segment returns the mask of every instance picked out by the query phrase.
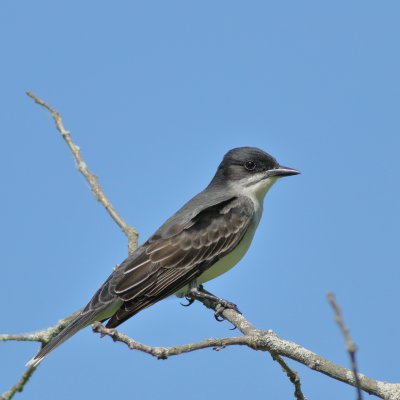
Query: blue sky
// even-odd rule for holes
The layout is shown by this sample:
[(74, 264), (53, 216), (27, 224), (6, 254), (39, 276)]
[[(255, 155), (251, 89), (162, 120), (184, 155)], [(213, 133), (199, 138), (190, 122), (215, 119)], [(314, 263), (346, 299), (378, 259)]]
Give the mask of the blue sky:
[[(176, 1), (67, 1), (1, 2), (2, 71), (1, 122), (2, 140), (0, 207), (2, 211), (1, 237), (2, 249), (1, 332), (18, 333), (44, 329), (82, 306), (127, 253), (125, 238), (90, 193), (48, 114), (23, 94), (29, 89), (59, 110), (93, 172), (122, 216), (140, 231), (142, 242), (188, 199), (206, 186), (226, 150), (238, 146), (257, 146), (271, 153), (284, 165), (301, 170), (303, 175), (280, 180), (266, 197), (264, 216), (249, 252), (235, 269), (207, 285), (207, 289), (236, 303), (248, 319), (260, 329), (273, 329), (279, 336), (298, 343), (343, 366), (349, 365), (343, 342), (325, 297), (329, 290), (335, 292), (354, 340), (359, 345), (359, 370), (367, 375), (384, 381), (399, 382), (398, 370), (400, 323), (398, 319), (400, 206), (398, 163), (399, 157), (399, 1), (351, 1)], [(179, 396), (239, 399), (243, 397), (292, 399), (293, 386), (267, 354), (234, 347), (218, 352), (207, 350), (160, 361), (98, 337), (87, 328), (55, 351), (40, 367), (22, 394), (14, 397), (28, 399), (110, 398), (171, 399)], [(227, 322), (217, 323), (210, 312), (198, 304), (184, 309), (177, 299), (168, 299), (128, 320), (119, 330), (146, 344), (164, 346), (233, 335)], [(0, 343), (2, 366), (0, 393), (15, 383), (24, 370), (24, 363), (37, 352), (38, 343)], [(310, 399), (354, 398), (353, 389), (290, 361), (302, 378), (304, 393)]]

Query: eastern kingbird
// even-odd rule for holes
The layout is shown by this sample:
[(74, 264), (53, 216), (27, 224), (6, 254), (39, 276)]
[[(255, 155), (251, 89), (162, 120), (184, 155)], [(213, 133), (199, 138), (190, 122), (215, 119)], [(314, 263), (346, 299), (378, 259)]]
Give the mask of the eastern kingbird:
[(199, 296), (203, 293), (207, 298), (211, 298), (226, 307), (232, 304), (203, 291), (200, 285), (226, 272), (239, 262), (246, 252), (252, 240), (262, 214), (264, 196), (278, 178), (298, 174), (299, 171), (279, 165), (275, 158), (257, 148), (243, 147), (230, 150), (224, 157), (211, 182), (205, 189), (193, 198), (168, 220), (112, 273), (81, 312), (30, 361), (26, 366), (34, 366), (40, 363), (45, 356), (81, 329), (97, 321), (107, 321), (106, 328), (116, 327), (140, 311), (175, 293), (180, 297), (191, 294)]

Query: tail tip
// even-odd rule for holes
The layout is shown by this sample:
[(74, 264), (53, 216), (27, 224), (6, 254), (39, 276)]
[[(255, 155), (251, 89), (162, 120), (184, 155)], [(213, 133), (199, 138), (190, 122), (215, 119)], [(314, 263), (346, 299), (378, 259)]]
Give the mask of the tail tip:
[(45, 357), (35, 357), (33, 358), (24, 365), (27, 367), (37, 367), (43, 359)]

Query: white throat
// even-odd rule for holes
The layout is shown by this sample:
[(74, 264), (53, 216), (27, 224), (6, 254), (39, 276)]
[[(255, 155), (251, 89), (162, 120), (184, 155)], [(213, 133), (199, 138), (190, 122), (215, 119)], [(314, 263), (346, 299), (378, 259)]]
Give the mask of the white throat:
[(255, 207), (257, 224), (260, 220), (263, 208), (263, 201), (266, 194), (278, 178), (276, 177), (269, 177), (265, 179), (259, 180), (259, 177), (255, 176), (253, 178), (253, 182), (247, 178), (239, 181), (232, 184), (232, 188), (237, 192), (244, 196), (249, 197), (253, 202)]

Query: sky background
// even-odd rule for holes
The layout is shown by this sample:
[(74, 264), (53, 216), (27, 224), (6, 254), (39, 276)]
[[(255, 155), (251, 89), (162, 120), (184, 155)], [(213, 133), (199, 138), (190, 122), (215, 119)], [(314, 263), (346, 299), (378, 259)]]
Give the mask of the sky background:
[[(247, 318), (260, 329), (272, 329), (281, 337), (297, 343), (341, 365), (350, 366), (343, 341), (325, 296), (328, 291), (334, 291), (354, 340), (359, 345), (359, 370), (368, 376), (385, 381), (400, 382), (399, 264), (400, 205), (399, 173), (400, 5), (399, 1), (237, 1), (233, 0), (173, 1), (2, 1), (0, 8), (1, 66), (1, 225), (2, 261), (0, 333), (19, 333), (44, 329), (83, 306), (128, 251), (125, 237), (90, 193), (88, 185), (76, 171), (72, 158), (48, 114), (23, 93), (29, 89), (59, 110), (88, 164), (121, 215), (139, 230), (141, 243), (185, 202), (207, 185), (226, 150), (239, 146), (257, 146), (274, 155), (282, 164), (302, 171), (301, 175), (280, 180), (266, 196), (264, 216), (249, 252), (236, 268), (205, 286), (208, 290), (236, 303)], [(293, 386), (268, 354), (234, 346), (219, 352), (205, 350), (160, 361), (93, 334), (88, 327), (72, 338), (45, 360), (17, 399), (165, 399), (244, 398), (293, 399)], [(122, 325), (119, 330), (148, 345), (165, 346), (188, 343), (206, 338), (236, 335), (228, 322), (216, 323), (211, 312), (198, 303), (185, 309), (172, 297), (142, 312)], [(1, 373), (0, 394), (18, 381), (28, 360), (39, 350), (36, 342), (0, 342)], [(355, 399), (354, 389), (289, 360), (300, 375), (307, 399)]]

